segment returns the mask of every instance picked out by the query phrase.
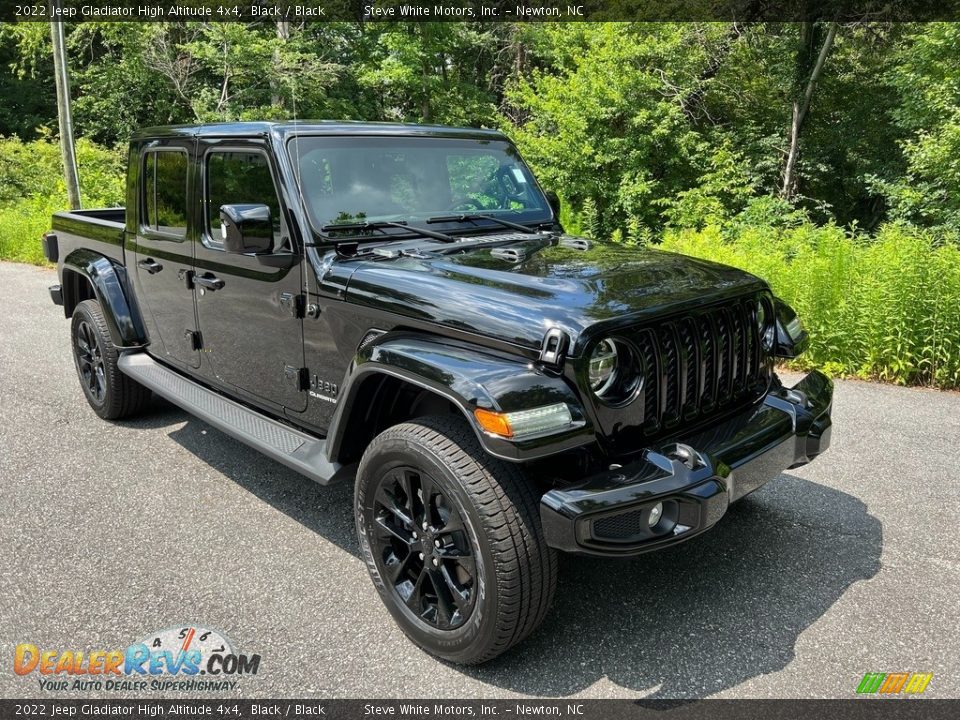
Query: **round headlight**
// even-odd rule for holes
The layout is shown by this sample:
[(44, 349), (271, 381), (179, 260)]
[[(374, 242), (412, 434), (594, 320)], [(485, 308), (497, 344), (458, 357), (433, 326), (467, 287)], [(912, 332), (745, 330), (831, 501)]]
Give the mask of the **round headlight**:
[(758, 329), (762, 335), (765, 328), (767, 320), (767, 315), (765, 305), (762, 301), (758, 301), (756, 307), (756, 320)]
[(594, 348), (589, 361), (589, 381), (591, 389), (597, 396), (602, 397), (616, 382), (619, 359), (616, 343), (610, 339), (604, 339)]
[(589, 356), (587, 381), (594, 396), (608, 406), (619, 407), (632, 401), (642, 386), (643, 378), (642, 364), (632, 346), (626, 341), (610, 338), (606, 338), (597, 343)]
[(764, 350), (768, 351), (772, 350), (775, 342), (776, 326), (773, 320), (773, 314), (768, 308), (767, 303), (763, 300), (758, 300), (756, 310), (756, 316), (758, 331)]

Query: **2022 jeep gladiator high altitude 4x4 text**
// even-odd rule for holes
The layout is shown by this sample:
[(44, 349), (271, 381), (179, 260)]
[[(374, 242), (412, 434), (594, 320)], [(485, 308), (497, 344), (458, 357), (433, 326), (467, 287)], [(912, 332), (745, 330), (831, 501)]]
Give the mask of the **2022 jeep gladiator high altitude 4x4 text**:
[(651, 249), (625, 248), (566, 235), (559, 223), (557, 196), (543, 192), (509, 140), (495, 131), (423, 126), (319, 122), (222, 124), (144, 129), (130, 143), (126, 208), (57, 213), (43, 243), (61, 278), (50, 294), (72, 320), (72, 347), (83, 392), (96, 414), (109, 421), (142, 412), (153, 392), (320, 483), (355, 479), (355, 517), (362, 557), (386, 606), (410, 639), (442, 658), (470, 664), (490, 659), (522, 640), (545, 618), (554, 592), (558, 551), (617, 557), (680, 543), (715, 525), (732, 503), (789, 468), (806, 463), (826, 449), (830, 438), (831, 381), (815, 371), (789, 389), (775, 375), (772, 361), (802, 352), (807, 336), (794, 313), (758, 278), (732, 268)]

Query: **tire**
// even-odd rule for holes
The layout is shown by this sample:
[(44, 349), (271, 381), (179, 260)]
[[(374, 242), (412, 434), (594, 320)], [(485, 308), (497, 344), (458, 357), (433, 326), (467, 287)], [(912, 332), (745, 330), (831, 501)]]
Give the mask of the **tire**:
[(115, 420), (140, 414), (150, 401), (151, 391), (122, 373), (116, 364), (120, 355), (111, 338), (99, 302), (92, 300), (85, 300), (77, 305), (72, 316), (71, 338), (74, 360), (81, 386), (88, 403), (98, 416), (107, 420)]
[[(542, 622), (552, 602), (556, 584), (557, 554), (543, 541), (537, 495), (518, 467), (492, 458), (482, 450), (472, 429), (458, 416), (432, 416), (391, 427), (374, 439), (359, 464), (355, 493), (356, 522), (361, 551), (374, 584), (390, 613), (411, 640), (431, 654), (456, 663), (477, 664), (490, 660), (523, 640)], [(428, 529), (423, 528), (423, 518), (429, 518)]]

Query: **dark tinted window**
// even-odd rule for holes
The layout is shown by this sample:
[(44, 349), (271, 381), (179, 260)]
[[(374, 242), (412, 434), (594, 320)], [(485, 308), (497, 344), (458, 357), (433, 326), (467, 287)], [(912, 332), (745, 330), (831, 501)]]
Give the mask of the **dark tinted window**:
[(155, 231), (184, 238), (186, 234), (188, 158), (185, 153), (177, 151), (148, 152), (145, 157), (143, 181), (144, 195), (144, 213), (142, 225)]
[(270, 207), (276, 241), (275, 246), (279, 245), (281, 230), (281, 216), (278, 198), (266, 157), (260, 152), (218, 151), (208, 154), (206, 171), (207, 183), (207, 198), (206, 203), (209, 235), (216, 242), (222, 242), (220, 207), (227, 204), (264, 204)]

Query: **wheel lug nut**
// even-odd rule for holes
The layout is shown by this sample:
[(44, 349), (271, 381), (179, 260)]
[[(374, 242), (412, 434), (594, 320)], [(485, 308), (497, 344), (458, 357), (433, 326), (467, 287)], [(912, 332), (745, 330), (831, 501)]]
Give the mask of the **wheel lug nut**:
[(432, 562), (434, 566), (438, 566), (439, 565), (439, 561), (437, 558), (433, 558)]
[(422, 552), (418, 554), (418, 556), (421, 561), (424, 560), (424, 555)]
[(412, 533), (412, 537), (414, 540), (418, 539), (418, 535), (416, 531), (413, 531)]
[(426, 522), (425, 521), (422, 525), (422, 529), (425, 530), (429, 529), (428, 528), (428, 523)]
[(439, 548), (441, 547), (441, 543), (440, 540), (435, 540), (435, 547)]

